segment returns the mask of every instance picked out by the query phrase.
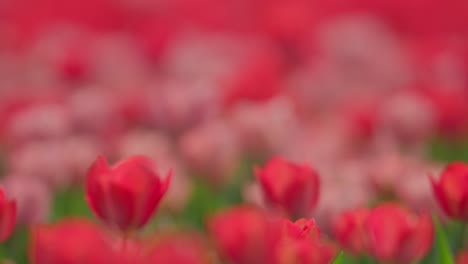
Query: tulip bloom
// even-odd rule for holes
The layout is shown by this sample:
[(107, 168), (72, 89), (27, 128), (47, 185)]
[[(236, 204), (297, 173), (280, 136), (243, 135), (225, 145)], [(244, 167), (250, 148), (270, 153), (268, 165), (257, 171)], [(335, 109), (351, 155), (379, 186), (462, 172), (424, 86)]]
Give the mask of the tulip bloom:
[(458, 253), (457, 257), (456, 258), (456, 264), (468, 264), (468, 250), (466, 251), (465, 251)]
[(310, 215), (317, 204), (319, 196), (319, 180), (318, 175), (313, 169), (308, 166), (300, 165), (290, 162), (282, 158), (277, 157), (272, 159), (262, 168), (255, 168), (255, 174), (261, 185), (267, 202), (278, 207), (292, 217), (300, 217)]
[(397, 204), (391, 203), (387, 203), (374, 208), (370, 213), (365, 222), (365, 228), (367, 235), (368, 249), (371, 254), (379, 260), (391, 263), (413, 263), (424, 257), (428, 252), (432, 245), (434, 233), (432, 222), (429, 215), (422, 215), (418, 216), (412, 214), (404, 208)]
[(432, 184), (434, 193), (443, 211), (450, 217), (462, 220), (468, 221), (468, 164), (460, 162), (454, 162), (449, 164), (441, 174), (440, 179), (437, 181), (431, 177)]
[(146, 263), (160, 263), (183, 264), (208, 264), (213, 263), (210, 254), (210, 252), (201, 238), (194, 234), (171, 234), (160, 237), (153, 247), (148, 255)]
[(101, 229), (96, 225), (90, 221), (85, 219), (74, 219), (70, 220), (65, 220), (59, 223), (47, 225), (41, 225), (33, 227), (31, 235), (30, 246), (29, 250), (31, 263), (36, 264), (73, 264), (86, 263), (91, 264), (114, 263), (116, 255)]
[(370, 212), (370, 210), (366, 208), (359, 208), (359, 209), (342, 213), (336, 220), (333, 225), (334, 234), (337, 240), (343, 248), (351, 252), (356, 255), (358, 255), (364, 252), (366, 248), (366, 237), (364, 227), (365, 222)]
[(156, 172), (155, 167), (151, 160), (140, 156), (135, 156), (124, 160), (110, 168), (103, 157), (99, 157), (89, 169), (86, 180), (86, 197), (88, 203), (96, 215), (107, 224), (120, 230), (126, 232), (143, 227), (151, 217), (163, 196), (166, 192), (170, 182), (171, 172), (164, 179)]
[(272, 250), (277, 240), (275, 227), (273, 223), (264, 212), (248, 206), (239, 206), (219, 213), (212, 217), (208, 224), (208, 228), (213, 239), (218, 249), (222, 256), (229, 260), (234, 264), (245, 264), (272, 263)]
[(314, 220), (301, 219), (293, 223), (288, 220), (283, 220), (283, 233), (281, 239), (281, 241), (276, 249), (274, 263), (277, 264), (287, 264), (291, 263), (304, 264), (314, 263), (319, 264), (327, 264), (331, 262), (336, 254), (336, 248), (330, 244), (324, 242), (320, 240), (320, 231)]
[(13, 231), (15, 225), (17, 214), (16, 200), (8, 200), (3, 189), (0, 187), (0, 243), (4, 242), (9, 238)]

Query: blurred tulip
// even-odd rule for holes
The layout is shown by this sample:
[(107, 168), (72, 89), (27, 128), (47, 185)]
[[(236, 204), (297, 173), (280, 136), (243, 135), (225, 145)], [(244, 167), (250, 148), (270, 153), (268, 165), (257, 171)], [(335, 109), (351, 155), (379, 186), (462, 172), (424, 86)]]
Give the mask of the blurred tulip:
[(15, 114), (11, 119), (6, 128), (6, 135), (9, 144), (16, 145), (23, 144), (32, 140), (51, 139), (63, 137), (71, 131), (72, 125), (70, 116), (65, 106), (63, 105), (48, 103), (44, 103), (42, 104), (38, 104), (25, 109)]
[(366, 234), (365, 227), (365, 223), (370, 212), (370, 210), (366, 208), (360, 208), (344, 212), (335, 220), (334, 225), (334, 234), (337, 240), (344, 249), (349, 251), (356, 255), (364, 253), (367, 247)]
[(465, 251), (458, 253), (457, 257), (456, 258), (456, 264), (468, 264), (468, 251), (465, 250)]
[(332, 159), (325, 167), (321, 168), (322, 174), (320, 189), (320, 200), (317, 207), (314, 211), (314, 217), (323, 232), (329, 234), (333, 234), (333, 222), (339, 215), (345, 211), (353, 208), (367, 206), (369, 202), (375, 197), (373, 188), (369, 188), (366, 167), (366, 161), (360, 159), (352, 160)]
[(238, 206), (219, 213), (215, 215), (209, 220), (208, 225), (209, 232), (215, 243), (221, 255), (234, 264), (243, 264), (272, 263), (274, 257), (271, 253), (278, 238), (276, 229), (273, 222), (269, 219), (267, 214), (253, 207), (243, 206)]
[[(10, 168), (16, 175), (27, 177), (34, 177), (40, 179), (51, 187), (56, 188), (65, 187), (76, 181), (80, 172), (76, 166), (80, 161), (78, 157), (82, 151), (91, 146), (81, 143), (76, 150), (74, 144), (66, 139), (54, 139), (56, 140), (38, 141), (31, 142), (11, 152), (9, 158)], [(81, 167), (81, 172), (84, 170)]]
[(319, 180), (317, 172), (309, 166), (296, 164), (279, 157), (276, 157), (269, 160), (263, 168), (255, 167), (255, 174), (263, 190), (266, 201), (275, 206), (277, 206), (291, 217), (305, 217), (309, 216), (315, 208), (317, 204), (319, 196)]
[(231, 106), (239, 102), (246, 101), (264, 102), (272, 98), (281, 91), (280, 83), (283, 75), (284, 67), (281, 56), (275, 49), (265, 46), (262, 50), (255, 53), (241, 62), (238, 70), (233, 72), (231, 77), (225, 80), (223, 89), (224, 93), (224, 104), (227, 106)]
[(447, 216), (461, 220), (468, 221), (468, 165), (461, 162), (454, 162), (447, 165), (447, 166), (441, 174), (439, 179), (437, 180), (431, 177), (432, 185), (434, 193), (441, 207)]
[(367, 236), (368, 247), (369, 253), (381, 261), (386, 261), (390, 263), (412, 263), (421, 259), (428, 253), (432, 246), (434, 235), (433, 225), (430, 215), (423, 214), (421, 215), (414, 215), (398, 204), (394, 203), (387, 203), (378, 206), (371, 211), (365, 222), (365, 228)]
[(176, 76), (169, 79), (158, 80), (149, 90), (146, 95), (145, 101), (148, 106), (148, 117), (153, 124), (168, 131), (180, 133), (205, 121), (216, 114), (218, 105), (216, 94), (216, 90), (210, 80), (198, 80), (194, 78), (188, 78), (184, 76), (178, 77)]
[(151, 248), (151, 252), (148, 257), (148, 264), (155, 263), (191, 264), (208, 264), (213, 263), (210, 253), (203, 240), (198, 235), (185, 233), (183, 234), (173, 234), (160, 236), (155, 245)]
[[(277, 96), (266, 102), (246, 102), (240, 103), (231, 109), (229, 121), (232, 123), (233, 127), (239, 135), (244, 150), (257, 155), (264, 155), (270, 153), (275, 153), (281, 149), (290, 145), (291, 139), (296, 132), (302, 129), (294, 111), (294, 107), (288, 98), (281, 96)], [(282, 129), (287, 126), (289, 129)]]
[(308, 219), (302, 218), (294, 222), (292, 222), (288, 220), (284, 220), (283, 223), (284, 223), (286, 236), (291, 238), (294, 239), (319, 239), (320, 237), (320, 230), (316, 223), (314, 219)]
[(49, 217), (51, 206), (52, 193), (48, 186), (38, 179), (17, 175), (8, 175), (3, 182), (4, 187), (7, 194), (15, 199), (17, 204), (17, 223), (21, 225), (28, 225), (41, 223)]
[(285, 227), (281, 242), (278, 246), (274, 263), (283, 264), (291, 263), (306, 264), (323, 264), (330, 263), (336, 254), (337, 252), (336, 248), (330, 244), (320, 240), (320, 231), (313, 219), (300, 219), (294, 223), (287, 220), (283, 220), (284, 226)]
[(331, 263), (334, 258), (336, 254), (336, 250), (333, 246), (326, 244), (320, 243), (319, 241), (297, 240), (289, 241), (284, 244), (280, 247), (279, 254), (276, 259), (274, 263), (283, 264), (295, 263), (296, 264), (326, 264)]
[(35, 226), (32, 230), (29, 247), (30, 259), (31, 263), (36, 264), (74, 264), (87, 263), (92, 264), (113, 263), (117, 260), (116, 255), (103, 232), (98, 226), (86, 219), (69, 219), (53, 224)]
[(141, 228), (146, 224), (153, 214), (167, 190), (169, 186), (171, 176), (171, 172), (164, 178), (156, 171), (156, 167), (151, 160), (142, 156), (133, 156), (120, 162), (110, 168), (103, 157), (99, 157), (89, 169), (86, 180), (86, 197), (88, 203), (96, 215), (100, 218), (107, 224), (124, 232), (128, 232), (132, 230)]
[(237, 136), (234, 132), (229, 124), (223, 120), (213, 120), (201, 124), (185, 133), (180, 139), (179, 143), (179, 147), (183, 158), (187, 163), (189, 167), (210, 183), (216, 186), (223, 185), (229, 181), (241, 158), (241, 152)]
[(9, 200), (6, 196), (5, 191), (0, 186), (0, 244), (7, 240), (12, 233), (15, 226), (17, 215), (16, 200)]
[(118, 105), (114, 100), (112, 91), (106, 87), (95, 84), (92, 84), (72, 91), (68, 94), (67, 103), (73, 123), (75, 129), (80, 132), (91, 133), (98, 136), (101, 136), (103, 141), (106, 142), (111, 139), (120, 134), (123, 129), (124, 123), (123, 117), (118, 115)]
[(378, 134), (390, 134), (405, 144), (418, 145), (424, 144), (435, 130), (435, 114), (428, 99), (412, 92), (404, 91), (392, 96), (383, 102), (379, 120), (379, 129), (383, 129)]

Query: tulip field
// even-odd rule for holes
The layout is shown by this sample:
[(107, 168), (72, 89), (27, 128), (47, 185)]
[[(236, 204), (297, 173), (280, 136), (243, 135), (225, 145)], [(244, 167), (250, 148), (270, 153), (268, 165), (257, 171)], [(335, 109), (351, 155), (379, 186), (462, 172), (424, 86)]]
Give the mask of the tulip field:
[(0, 264), (468, 264), (468, 2), (464, 0), (397, 0), (391, 1), (355, 0), (0, 0)]

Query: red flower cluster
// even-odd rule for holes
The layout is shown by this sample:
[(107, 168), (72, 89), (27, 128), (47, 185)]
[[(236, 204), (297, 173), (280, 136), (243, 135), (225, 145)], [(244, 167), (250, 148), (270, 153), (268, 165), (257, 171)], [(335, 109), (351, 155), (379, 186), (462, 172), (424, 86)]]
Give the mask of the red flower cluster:
[(318, 228), (313, 220), (300, 219), (294, 223), (284, 219), (277, 219), (265, 212), (258, 209), (246, 206), (239, 206), (219, 213), (211, 218), (208, 225), (211, 234), (217, 247), (225, 258), (235, 264), (273, 263), (277, 264), (296, 263), (311, 264), (330, 263), (336, 253), (336, 249), (330, 244), (321, 240), (320, 233)]
[(186, 264), (207, 264), (211, 263), (211, 258), (207, 249), (202, 240), (190, 234), (174, 234), (160, 237), (156, 243), (151, 242), (141, 243), (137, 241), (125, 241), (126, 247), (122, 248), (120, 244), (116, 244), (116, 239), (112, 237), (96, 224), (86, 219), (69, 219), (50, 225), (37, 226), (33, 229), (30, 245), (30, 255), (31, 263), (36, 264), (77, 264), (81, 263), (94, 264), (110, 263), (123, 264), (130, 264), (134, 263), (141, 264), (163, 263)]
[(426, 255), (431, 248), (434, 234), (432, 222), (429, 215), (415, 215), (400, 205), (395, 203), (386, 203), (380, 205), (373, 209), (365, 209), (361, 208), (343, 213), (336, 221), (334, 225), (334, 230), (336, 238), (343, 247), (350, 252), (357, 255), (362, 254), (369, 254), (382, 261), (393, 263), (412, 263), (419, 260)]

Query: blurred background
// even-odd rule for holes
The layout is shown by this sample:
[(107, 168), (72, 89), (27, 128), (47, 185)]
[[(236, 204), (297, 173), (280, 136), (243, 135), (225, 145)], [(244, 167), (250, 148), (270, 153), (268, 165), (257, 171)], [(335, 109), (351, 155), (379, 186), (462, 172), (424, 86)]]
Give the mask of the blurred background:
[(243, 202), (263, 205), (260, 189), (254, 182), (252, 166), (278, 155), (297, 162), (312, 165), (320, 174), (321, 192), (318, 208), (313, 215), (326, 234), (331, 218), (344, 210), (385, 200), (399, 200), (417, 211), (438, 210), (426, 175), (439, 172), (443, 161), (468, 159), (468, 2), (464, 0), (393, 0), (79, 0), (0, 0), (0, 113), (1, 181), (10, 195), (19, 201), (19, 226), (48, 221), (71, 215), (90, 215), (83, 198), (82, 180), (89, 166), (100, 153), (112, 162), (134, 154), (143, 154), (155, 160), (161, 170), (174, 169), (175, 175), (157, 224), (203, 227), (205, 216), (219, 208)]

